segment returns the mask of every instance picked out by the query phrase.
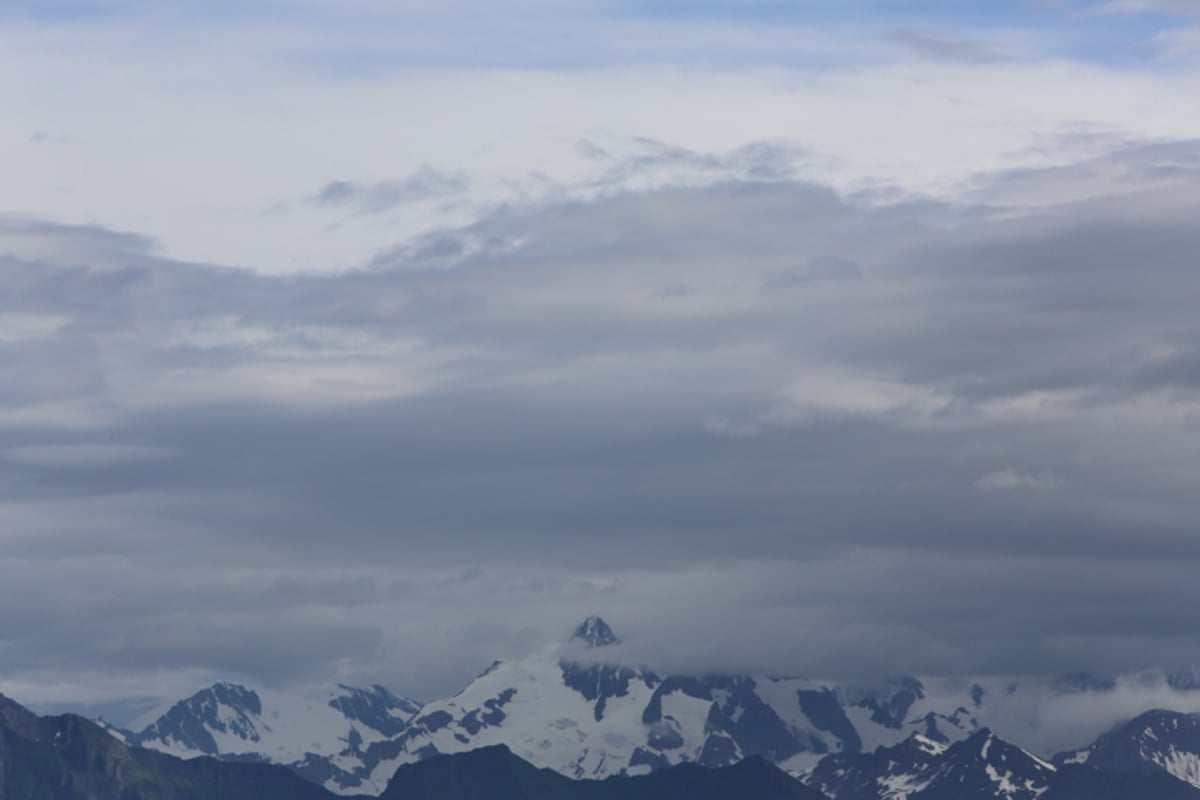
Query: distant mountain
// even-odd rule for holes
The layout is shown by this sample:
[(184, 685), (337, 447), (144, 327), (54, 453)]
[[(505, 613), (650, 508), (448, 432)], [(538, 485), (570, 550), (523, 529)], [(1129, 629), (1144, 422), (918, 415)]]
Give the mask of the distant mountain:
[[(760, 757), (751, 757), (731, 766), (709, 769), (694, 763), (678, 764), (646, 775), (573, 780), (556, 771), (536, 767), (502, 746), (489, 746), (452, 755), (438, 755), (400, 766), (380, 794), (386, 800), (817, 800), (1123, 800), (1200, 800), (1200, 789), (1168, 774), (1174, 754), (1190, 760), (1184, 749), (1195, 733), (1193, 716), (1152, 711), (1105, 735), (1086, 751), (1064, 755), (1058, 765), (1045, 762), (984, 730), (949, 746), (915, 734), (903, 743), (869, 752), (828, 754), (807, 776), (807, 786)], [(0, 695), (0, 800), (334, 800), (335, 795), (282, 767), (263, 763), (230, 762), (203, 756), (187, 760), (123, 744), (96, 725), (76, 715), (39, 717)], [(250, 703), (242, 692), (224, 697)], [(1087, 764), (1070, 763), (1088, 752)], [(1096, 769), (1092, 760), (1115, 767)]]
[(608, 646), (620, 643), (620, 639), (616, 636), (611, 628), (604, 620), (597, 616), (590, 616), (578, 626), (571, 637), (570, 641), (579, 641), (591, 648)]
[(185, 758), (207, 755), (235, 761), (260, 761), (285, 765), (308, 780), (343, 793), (377, 794), (386, 786), (387, 774), (376, 784), (369, 778), (376, 763), (367, 753), (371, 748), (403, 733), (409, 721), (419, 713), (422, 705), (377, 686), (364, 689), (341, 685), (317, 698), (254, 690), (234, 683), (218, 683), (151, 715), (146, 725), (133, 731), (111, 731), (128, 745), (153, 749)]
[(985, 729), (947, 748), (925, 787), (911, 796), (916, 800), (968, 800), (972, 798), (1001, 798), (1005, 800), (1033, 800), (1047, 792), (1054, 780), (1057, 769), (1052, 764), (1000, 739)]
[[(644, 775), (688, 763), (715, 769), (758, 755), (791, 773), (821, 776), (840, 764), (847, 770), (840, 784), (822, 783), (833, 794), (850, 792), (857, 774), (865, 798), (880, 779), (895, 783), (897, 797), (936, 789), (933, 774), (990, 777), (986, 766), (958, 744), (990, 741), (980, 733), (991, 721), (1005, 728), (1006, 739), (1026, 744), (1023, 734), (1037, 734), (1039, 698), (1072, 704), (1120, 690), (1117, 677), (1079, 673), (1037, 683), (998, 679), (927, 681), (901, 676), (871, 684), (829, 684), (801, 678), (757, 675), (661, 675), (645, 667), (621, 662), (622, 640), (605, 620), (594, 616), (584, 620), (564, 643), (518, 660), (496, 662), (455, 695), (421, 705), (378, 686), (362, 689), (341, 685), (316, 697), (300, 697), (221, 682), (148, 717), (129, 731), (113, 731), (126, 742), (185, 757), (211, 755), (228, 760), (254, 760), (282, 765), (338, 794), (381, 794), (399, 766), (501, 744), (532, 764), (578, 780)], [(1185, 738), (1196, 722), (1170, 716), (1171, 732), (1150, 726), (1159, 738), (1153, 747), (1133, 735), (1102, 738), (1090, 749), (1070, 753), (1051, 765), (993, 736), (988, 755), (1024, 765), (1015, 771), (1008, 762), (989, 764), (1001, 776), (1013, 771), (1014, 798), (1027, 787), (1061, 790), (1066, 778), (1048, 779), (1041, 772), (1077, 763), (1111, 771), (1167, 774), (1195, 782), (1200, 775), (1200, 744)], [(1146, 673), (1146, 685), (1183, 693), (1200, 686), (1196, 674)], [(1079, 786), (1086, 786), (1091, 770), (1063, 770)], [(880, 750), (897, 764), (884, 768), (871, 761)], [(975, 767), (955, 769), (948, 759)]]
[(828, 800), (824, 795), (804, 785), (761, 758), (748, 759), (734, 766), (711, 770), (694, 765), (681, 765), (646, 776), (597, 780), (572, 780), (552, 770), (536, 768), (502, 746), (492, 746), (452, 756), (438, 756), (420, 763), (401, 766), (381, 797), (385, 800)]
[[(123, 744), (92, 723), (78, 716), (39, 717), (0, 695), (0, 800), (334, 800), (334, 795), (281, 767), (258, 763), (231, 763), (204, 756), (188, 760)], [(602, 781), (574, 781), (550, 770), (541, 770), (513, 755), (507, 748), (496, 746), (458, 755), (437, 757), (400, 768), (382, 794), (390, 800), (672, 800), (823, 800), (823, 796), (761, 759), (751, 759), (732, 767), (711, 771), (690, 764), (640, 778), (615, 778)]]
[(1059, 768), (1058, 775), (1048, 791), (1038, 800), (1198, 800), (1200, 793), (1196, 788), (1164, 773), (1154, 774), (1139, 774), (1102, 771), (1079, 765), (1066, 765)]
[(900, 744), (869, 753), (843, 754), (823, 759), (804, 779), (836, 800), (925, 800), (985, 798), (1002, 798), (1006, 800), (1025, 800), (1038, 797), (1047, 791), (1056, 771), (1055, 766), (1001, 740), (985, 729), (956, 744), (947, 745), (916, 734)]
[(753, 755), (781, 764), (800, 754), (821, 755), (860, 747), (860, 740), (838, 697), (825, 686), (803, 679), (750, 676), (663, 676), (643, 667), (613, 663), (608, 653), (621, 641), (605, 621), (595, 616), (581, 623), (565, 648), (556, 648), (515, 662), (497, 662), (453, 697), (427, 703), (399, 736), (368, 751), (377, 764), (370, 778), (375, 785), (402, 765), (433, 756), (503, 744), (523, 759), (573, 778), (601, 778), (616, 775), (639, 775), (685, 763), (714, 767), (727, 766)]
[(1200, 715), (1162, 710), (1150, 710), (1102, 735), (1089, 748), (1056, 756), (1055, 761), (1060, 764), (1083, 764), (1103, 771), (1147, 774), (1162, 772), (1200, 788)]
[(74, 715), (38, 717), (7, 698), (0, 695), (0, 800), (331, 800), (333, 795), (287, 770), (264, 764), (231, 763), (205, 758), (185, 761), (165, 754), (126, 746), (90, 721)]
[(646, 668), (609, 663), (603, 656), (621, 642), (605, 620), (592, 616), (579, 625), (566, 645), (515, 662), (496, 662), (455, 696), (421, 705), (377, 687), (365, 690), (343, 686), (321, 699), (301, 698), (225, 683), (214, 685), (150, 717), (132, 731), (116, 731), (126, 742), (182, 756), (210, 755), (239, 760), (255, 759), (283, 765), (335, 792), (379, 794), (398, 766), (437, 756), (504, 744), (520, 757), (575, 779), (640, 774), (688, 762), (713, 767), (730, 765), (755, 754), (780, 764), (797, 755), (817, 756), (861, 747), (861, 740), (840, 699), (831, 689), (808, 680), (757, 676), (660, 676)]
[(881, 747), (870, 753), (847, 753), (825, 757), (811, 770), (799, 776), (808, 784), (820, 790), (836, 800), (900, 800), (928, 786), (937, 771), (948, 748), (943, 744), (914, 733), (909, 739), (892, 747)]
[(945, 745), (916, 734), (901, 744), (867, 753), (849, 753), (829, 756), (800, 778), (835, 800), (1200, 800), (1200, 790), (1163, 772), (1112, 770), (1066, 763), (1052, 764), (1001, 739), (985, 729), (954, 745)]

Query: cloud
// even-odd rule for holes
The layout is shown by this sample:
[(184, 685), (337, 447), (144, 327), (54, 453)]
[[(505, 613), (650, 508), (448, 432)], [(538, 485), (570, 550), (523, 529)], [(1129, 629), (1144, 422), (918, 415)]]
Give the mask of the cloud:
[(890, 32), (886, 38), (890, 42), (921, 58), (952, 63), (971, 65), (980, 64), (1001, 60), (1006, 57), (990, 46), (979, 42), (942, 37), (923, 32), (905, 29), (897, 29)]
[(1200, 54), (1200, 27), (1193, 26), (1180, 28), (1162, 32), (1155, 36), (1153, 42), (1161, 52), (1168, 56), (1192, 58)]
[(732, 180), (765, 181), (782, 181), (794, 177), (801, 165), (812, 156), (809, 149), (798, 143), (790, 141), (757, 141), (720, 153), (697, 152), (685, 147), (667, 143), (639, 135), (615, 152), (602, 149), (586, 139), (577, 144), (586, 158), (607, 164), (605, 171), (591, 181), (593, 188), (611, 189), (652, 188), (682, 183), (690, 184)]
[[(0, 259), (0, 690), (48, 707), (144, 708), (221, 677), (280, 685), (378, 680), (420, 698), (450, 693), (488, 664), (562, 639), (585, 614), (604, 613), (637, 656), (669, 670), (739, 669), (868, 679), (898, 671), (937, 675), (1132, 669), (1200, 663), (1194, 635), (1200, 339), (1196, 318), (1200, 145), (1189, 19), (1190, 4), (1110, 2), (1107, 12), (1157, 14), (1133, 26), (1065, 4), (1035, 18), (998, 3), (920, 20), (882, 7), (863, 24), (822, 8), (709, 6), (677, 15), (524, 0), (519, 5), (359, 3), (289, 9), (111, 4), (84, 20), (40, 4), (0, 23), (0, 58), (6, 74), (38, 76), (0, 88), (19, 150), (0, 192)], [(1080, 699), (1054, 698), (1043, 722), (1066, 730)], [(1130, 687), (1127, 706), (1179, 699)], [(1095, 704), (1097, 726), (1127, 704)]]
[(471, 185), (468, 177), (463, 173), (439, 170), (426, 164), (415, 172), (401, 179), (368, 183), (364, 184), (346, 181), (336, 181), (326, 184), (314, 199), (316, 203), (326, 206), (351, 208), (359, 213), (379, 213), (404, 205), (445, 198), (465, 191)]
[(37, 130), (30, 134), (28, 141), (32, 144), (39, 145), (68, 144), (73, 142), (72, 138), (67, 136), (54, 134), (44, 130)]
[(835, 256), (820, 256), (803, 265), (786, 269), (768, 278), (764, 285), (765, 290), (785, 289), (796, 286), (802, 286), (821, 281), (844, 282), (862, 279), (862, 269), (853, 261)]
[(1098, 4), (1093, 8), (1089, 9), (1087, 13), (1103, 15), (1128, 15), (1163, 14), (1187, 16), (1198, 14), (1197, 9), (1195, 5), (1187, 0), (1112, 0)]
[[(236, 265), (273, 273), (346, 270), (401, 240), (463, 225), (512, 200), (593, 199), (598, 193), (735, 180), (817, 180), (843, 191), (894, 190), (945, 196), (975, 172), (1054, 163), (1028, 149), (1033, 140), (1082, 123), (1165, 138), (1195, 136), (1198, 112), (1181, 99), (1196, 94), (1190, 70), (1163, 70), (1143, 27), (1012, 8), (965, 11), (943, 6), (936, 17), (917, 21), (895, 4), (875, 4), (878, 15), (847, 15), (808, 3), (803, 8), (761, 7), (748, 15), (728, 6), (664, 17), (637, 6), (615, 10), (591, 4), (539, 4), (537, 16), (499, 3), (463, 21), (462, 6), (303, 3), (283, 16), (253, 2), (215, 14), (204, 5), (116, 4), (113, 16), (8, 18), (0, 26), (5, 73), (41, 75), (41, 84), (13, 83), (2, 98), (21, 139), (36, 131), (70, 138), (70, 146), (23, 146), (0, 190), (0, 206), (43, 219), (147, 232), (175, 259)], [(978, 59), (981, 47), (1017, 58), (964, 65), (951, 57)], [(471, 190), (444, 194), (446, 178)], [(941, 57), (912, 57), (914, 47), (931, 51)], [(189, 192), (163, 191), (165, 179)], [(909, 45), (887, 41), (890, 29)]]
[[(1083, 132), (1061, 136), (1061, 142), (1050, 141), (1046, 147), (1048, 153), (1060, 149), (1064, 155), (1075, 154), (1075, 158), (1067, 163), (1048, 168), (1010, 169), (999, 173), (976, 175), (964, 195), (964, 200), (1021, 209), (1056, 206), (1098, 198), (1114, 198), (1122, 195), (1133, 196), (1160, 187), (1174, 185), (1176, 180), (1195, 171), (1197, 155), (1196, 141), (1150, 141), (1120, 137), (1104, 131)], [(1097, 150), (1096, 154), (1089, 157), (1082, 154)]]
[(0, 214), (0, 256), (25, 261), (49, 262), (59, 266), (86, 267), (90, 270), (118, 270), (151, 262), (156, 249), (156, 242), (150, 237), (135, 233), (111, 230), (100, 226), (62, 224), (40, 219)]
[[(147, 703), (149, 694), (217, 676), (281, 684), (378, 679), (417, 697), (450, 692), (491, 661), (560, 639), (586, 613), (604, 613), (639, 655), (672, 668), (841, 674), (1114, 671), (1200, 662), (1193, 630), (1197, 436), (1196, 210), (1200, 200), (1200, 155), (1191, 140), (1112, 149), (1078, 165), (979, 174), (969, 204), (911, 196), (849, 195), (783, 170), (759, 180), (738, 156), (636, 143), (632, 157), (670, 164), (712, 163), (720, 178), (509, 204), (432, 236), (392, 241), (367, 268), (279, 276), (168, 259), (146, 237), (22, 218), (0, 224), (0, 364), (7, 379), (0, 390), (0, 529), (1, 687), (29, 687), (48, 674), (60, 701)], [(1071, 168), (1089, 177), (1088, 188), (1039, 205), (1001, 202), (1006, 192), (1051, 193)], [(141, 669), (153, 688), (142, 692), (121, 676)]]
[(162, 448), (107, 443), (103, 444), (50, 444), (13, 447), (0, 451), (0, 458), (13, 463), (27, 466), (78, 469), (92, 469), (154, 461), (170, 457), (172, 452)]
[(1039, 491), (1046, 491), (1054, 489), (1061, 484), (1062, 480), (1059, 476), (1045, 472), (1037, 474), (1024, 474), (1011, 469), (1006, 469), (987, 473), (981, 476), (975, 481), (975, 486), (978, 490), (986, 492), (1003, 492), (1024, 489)]

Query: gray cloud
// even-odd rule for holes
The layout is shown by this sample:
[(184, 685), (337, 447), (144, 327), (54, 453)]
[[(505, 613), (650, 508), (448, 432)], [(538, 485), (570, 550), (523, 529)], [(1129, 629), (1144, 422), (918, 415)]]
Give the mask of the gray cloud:
[(9, 448), (0, 452), (0, 458), (26, 466), (76, 468), (102, 468), (162, 459), (170, 456), (171, 452), (161, 448), (106, 443), (102, 444), (50, 445), (37, 445)]
[(834, 256), (821, 256), (799, 266), (786, 269), (769, 278), (764, 284), (764, 289), (771, 290), (802, 286), (823, 281), (841, 282), (858, 280), (863, 276), (859, 266), (851, 260)]
[[(775, 174), (699, 188), (678, 186), (497, 211), (469, 226), (381, 253), (371, 267), (335, 275), (274, 276), (164, 260), (140, 237), (8, 217), (0, 227), (0, 396), (1, 686), (15, 694), (52, 675), (38, 701), (139, 702), (218, 676), (273, 682), (381, 679), (415, 696), (450, 691), (488, 663), (565, 634), (585, 612), (610, 615), (635, 655), (675, 668), (739, 668), (824, 675), (1111, 670), (1200, 663), (1188, 610), (1196, 605), (1198, 402), (1196, 374), (1200, 167), (1194, 142), (1119, 149), (1075, 169), (1102, 177), (1056, 204), (1016, 204), (1011, 189), (1059, 186), (1062, 169), (980, 176), (969, 203), (863, 202)], [(692, 160), (666, 147), (653, 158)]]
[(441, 199), (461, 193), (470, 186), (469, 177), (459, 172), (440, 170), (427, 164), (402, 179), (365, 183), (346, 181), (334, 181), (327, 184), (318, 192), (314, 199), (316, 203), (323, 206), (348, 208), (363, 214), (379, 213), (401, 206), (430, 200)]
[(944, 37), (907, 29), (895, 29), (887, 34), (888, 41), (921, 58), (937, 61), (964, 64), (983, 64), (1004, 60), (1005, 56), (989, 45), (978, 42)]
[(647, 187), (693, 182), (698, 178), (708, 181), (716, 179), (764, 182), (789, 180), (795, 176), (800, 166), (813, 155), (803, 146), (793, 141), (758, 141), (724, 152), (701, 152), (648, 137), (635, 137), (617, 147), (606, 149), (588, 140), (577, 142), (577, 151), (590, 160), (608, 164), (607, 169), (592, 182), (595, 188), (624, 188), (632, 184)]
[(43, 130), (35, 130), (28, 138), (29, 143), (39, 145), (68, 144), (74, 141), (71, 137), (53, 133)]
[(987, 473), (979, 477), (975, 482), (975, 487), (982, 491), (990, 492), (1023, 490), (1046, 491), (1052, 490), (1062, 482), (1060, 478), (1052, 473), (1044, 472), (1036, 474), (1024, 474), (1011, 469), (1005, 469)]

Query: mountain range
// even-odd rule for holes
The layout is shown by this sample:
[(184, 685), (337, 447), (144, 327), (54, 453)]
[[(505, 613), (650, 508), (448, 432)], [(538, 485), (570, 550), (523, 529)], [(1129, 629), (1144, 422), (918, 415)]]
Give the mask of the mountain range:
[[(653, 775), (680, 765), (722, 769), (756, 757), (776, 765), (837, 800), (961, 797), (1095, 797), (1125, 782), (1144, 790), (1146, 782), (1169, 780), (1150, 797), (1200, 797), (1200, 716), (1156, 709), (1100, 736), (1092, 745), (1053, 756), (1006, 741), (987, 727), (999, 721), (1013, 727), (1014, 709), (1026, 707), (1031, 687), (1004, 679), (934, 682), (905, 676), (871, 685), (838, 684), (781, 676), (659, 674), (647, 667), (618, 663), (620, 638), (600, 617), (585, 619), (567, 643), (512, 662), (496, 662), (452, 697), (421, 703), (378, 686), (357, 688), (341, 685), (316, 697), (300, 697), (228, 683), (216, 684), (111, 734), (123, 743), (183, 757), (212, 756), (224, 761), (281, 764), (310, 782), (338, 794), (383, 795), (399, 769), (443, 756), (501, 747), (534, 766), (574, 780)], [(1115, 690), (1110, 681), (1086, 674), (1060, 677), (1037, 690), (1085, 700)], [(1173, 689), (1194, 689), (1184, 677), (1173, 677)], [(1096, 783), (1095, 774), (1121, 776)]]
[[(902, 739), (910, 710), (923, 707), (921, 684), (911, 679), (896, 681), (875, 693), (855, 695), (850, 702), (825, 685), (807, 679), (774, 677), (660, 675), (645, 667), (608, 663), (603, 653), (621, 641), (602, 618), (584, 620), (565, 645), (515, 661), (495, 662), (454, 696), (422, 704), (377, 686), (365, 689), (340, 686), (318, 697), (297, 697), (220, 682), (114, 733), (126, 743), (186, 757), (202, 755), (282, 764), (335, 792), (379, 794), (399, 765), (502, 743), (533, 764), (576, 778), (640, 775), (682, 763), (726, 767), (754, 754), (791, 769), (807, 766), (825, 753), (860, 750), (864, 744)], [(978, 727), (968, 715), (927, 717), (918, 727), (960, 737)]]
[[(0, 800), (336, 800), (337, 796), (282, 767), (263, 763), (231, 762), (204, 756), (186, 760), (122, 743), (95, 724), (74, 714), (42, 718), (0, 695)], [(825, 800), (823, 796), (762, 759), (748, 759), (733, 767), (711, 770), (688, 764), (645, 776), (593, 781), (576, 781), (550, 770), (538, 769), (499, 745), (451, 756), (439, 756), (398, 769), (381, 794), (385, 800), (683, 800)]]
[(836, 800), (1062, 800), (1195, 800), (1200, 797), (1200, 788), (1163, 769), (1156, 769), (1146, 764), (1130, 770), (1067, 761), (1056, 764), (1041, 759), (995, 736), (986, 728), (955, 744), (945, 745), (916, 734), (894, 747), (882, 747), (871, 753), (830, 755), (800, 779)]
[[(798, 780), (756, 755), (727, 767), (707, 768), (697, 764), (680, 764), (640, 776), (616, 776), (601, 780), (569, 778), (555, 771), (534, 766), (499, 744), (450, 755), (437, 755), (398, 768), (379, 795), (385, 800), (988, 800), (1200, 800), (1200, 789), (1162, 769), (1183, 752), (1169, 741), (1171, 734), (1194, 735), (1196, 717), (1166, 712), (1150, 712), (1113, 731), (1088, 750), (1063, 755), (1059, 764), (1048, 763), (1002, 740), (984, 729), (948, 747), (915, 733), (900, 744), (866, 753), (830, 754)], [(278, 765), (227, 761), (207, 756), (184, 759), (122, 743), (99, 726), (77, 715), (40, 717), (0, 695), (0, 800), (313, 800), (334, 800), (338, 796)]]

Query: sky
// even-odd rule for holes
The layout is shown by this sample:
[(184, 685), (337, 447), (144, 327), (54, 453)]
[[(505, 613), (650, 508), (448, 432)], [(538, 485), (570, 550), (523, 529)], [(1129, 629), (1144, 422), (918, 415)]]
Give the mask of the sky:
[(559, 642), (586, 614), (603, 614), (639, 659), (668, 670), (740, 670), (850, 679), (893, 674), (994, 675), (1199, 668), (1200, 556), (1200, 270), (1200, 6), (1171, 0), (952, 2), (592, 2), (588, 0), (209, 2), (7, 0), (0, 14), (0, 692), (37, 707), (136, 712), (223, 678), (274, 687), (377, 682), (419, 699), (452, 693), (488, 664)]

